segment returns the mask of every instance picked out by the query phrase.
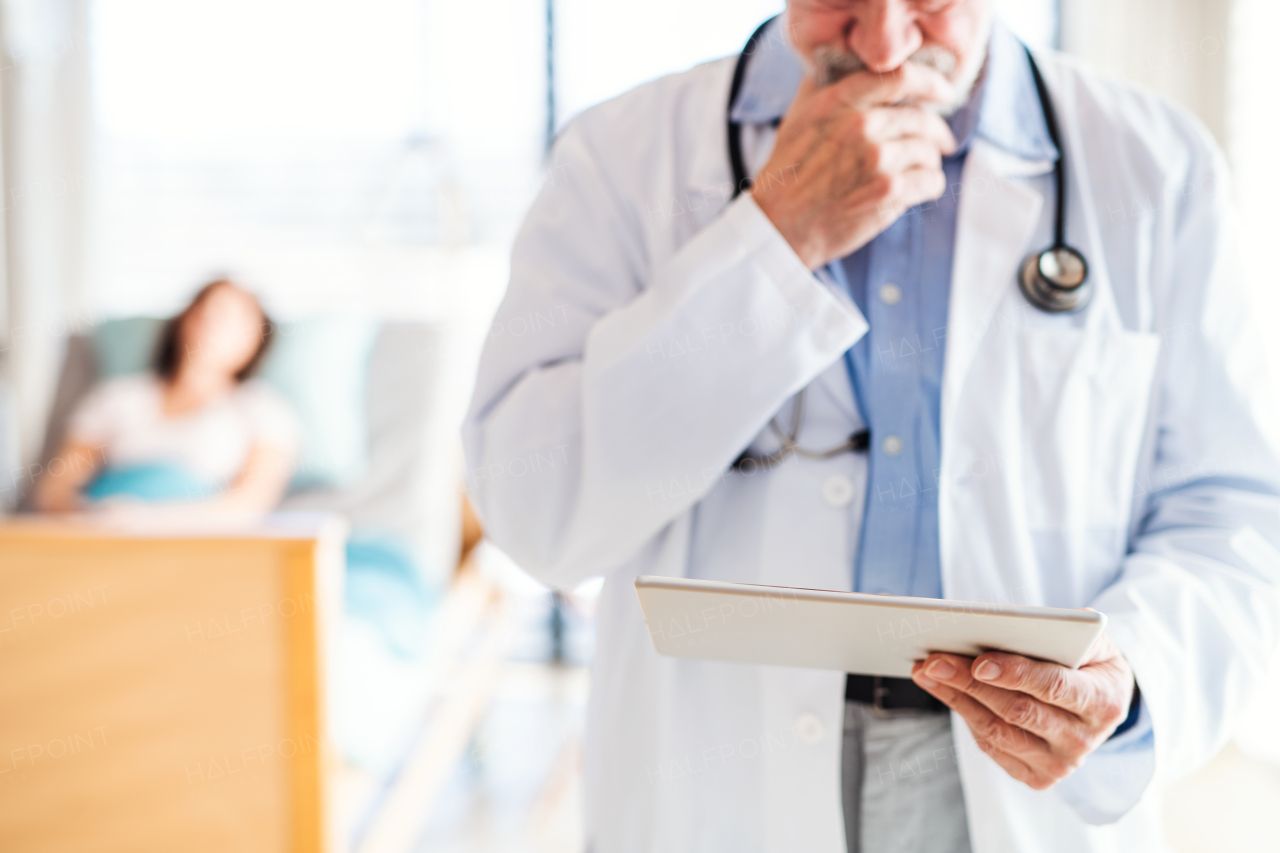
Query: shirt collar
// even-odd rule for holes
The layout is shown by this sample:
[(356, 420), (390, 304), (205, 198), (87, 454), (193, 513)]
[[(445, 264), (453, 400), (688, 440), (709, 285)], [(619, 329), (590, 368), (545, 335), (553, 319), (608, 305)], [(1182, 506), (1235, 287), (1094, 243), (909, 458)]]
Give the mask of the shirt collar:
[[(968, 103), (951, 118), (952, 129), (962, 135), (960, 151), (966, 151), (974, 134), (1022, 158), (1032, 160), (1057, 160), (1058, 152), (1048, 133), (1026, 52), (1020, 41), (1004, 24), (997, 20), (990, 36), (985, 67)], [(791, 103), (803, 75), (803, 66), (784, 36), (783, 21), (780, 15), (771, 22), (757, 43), (757, 48), (748, 65), (739, 94), (729, 114), (733, 121), (744, 124), (774, 123), (782, 117)], [(972, 120), (976, 110), (976, 129)]]

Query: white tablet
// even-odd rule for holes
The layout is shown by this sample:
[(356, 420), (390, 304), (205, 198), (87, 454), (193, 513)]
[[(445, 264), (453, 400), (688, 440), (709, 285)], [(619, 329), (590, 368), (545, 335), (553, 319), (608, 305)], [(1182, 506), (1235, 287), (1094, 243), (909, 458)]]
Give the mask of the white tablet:
[(913, 663), (934, 650), (972, 656), (995, 649), (1075, 667), (1080, 665), (1106, 624), (1106, 616), (1096, 611), (984, 603), (793, 588), (642, 575), (634, 582), (655, 647), (660, 654), (685, 658), (824, 669), (871, 675), (909, 677)]

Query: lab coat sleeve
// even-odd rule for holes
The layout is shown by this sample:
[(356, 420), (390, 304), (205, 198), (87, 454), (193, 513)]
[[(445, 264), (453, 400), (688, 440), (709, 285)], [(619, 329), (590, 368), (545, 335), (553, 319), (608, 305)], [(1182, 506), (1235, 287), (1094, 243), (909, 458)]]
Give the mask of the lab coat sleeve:
[(1140, 702), (1138, 719), (1131, 729), (1108, 740), (1091, 754), (1082, 768), (1059, 783), (1056, 790), (1062, 798), (1091, 824), (1112, 823), (1139, 802), (1153, 775), (1155, 756), (1154, 734), (1149, 710), (1146, 702)]
[(837, 359), (866, 329), (850, 300), (816, 279), (747, 194), (739, 197), (681, 246), (663, 251), (675, 232), (659, 190), (619, 189), (663, 174), (662, 163), (639, 158), (632, 162), (586, 132), (581, 119), (563, 134), (553, 153), (551, 177), (536, 200), (514, 245), (510, 285), (481, 358), (477, 386), (463, 430), (470, 494), (489, 536), (524, 569), (550, 584), (563, 587), (619, 567), (710, 490), (784, 402)]
[(1127, 749), (1102, 750), (1086, 761), (1074, 783), (1061, 787), (1063, 795), (1089, 823), (1111, 823), (1133, 806), (1148, 787), (1157, 789), (1205, 764), (1230, 738), (1233, 721), (1263, 679), (1280, 630), (1280, 465), (1277, 460), (1275, 392), (1256, 322), (1260, 318), (1235, 262), (1226, 169), (1216, 148), (1206, 141), (1185, 185), (1169, 193), (1173, 219), (1167, 288), (1153, 294), (1162, 346), (1150, 464), (1138, 477), (1139, 511), (1130, 550), (1118, 579), (1091, 606), (1109, 615), (1108, 632), (1134, 668), (1151, 729), (1145, 750), (1141, 720)]

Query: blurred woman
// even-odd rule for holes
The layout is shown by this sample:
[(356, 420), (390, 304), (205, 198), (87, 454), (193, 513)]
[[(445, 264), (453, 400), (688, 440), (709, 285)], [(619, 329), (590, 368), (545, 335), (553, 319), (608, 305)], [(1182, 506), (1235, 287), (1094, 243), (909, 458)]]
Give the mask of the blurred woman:
[(250, 518), (271, 511), (284, 493), (299, 445), (299, 427), (289, 405), (270, 387), (251, 378), (270, 346), (273, 327), (255, 296), (226, 279), (202, 287), (189, 305), (163, 328), (152, 372), (119, 377), (97, 386), (75, 410), (57, 459), (65, 460), (36, 484), (35, 507), (46, 512), (99, 511), (136, 519), (193, 521), (226, 518)]

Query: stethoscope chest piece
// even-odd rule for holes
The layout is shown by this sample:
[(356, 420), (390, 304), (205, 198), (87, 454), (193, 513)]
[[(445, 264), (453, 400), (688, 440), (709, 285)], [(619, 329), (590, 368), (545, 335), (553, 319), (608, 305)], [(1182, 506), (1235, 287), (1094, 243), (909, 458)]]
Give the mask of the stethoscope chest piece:
[(1058, 245), (1042, 252), (1030, 255), (1023, 263), (1019, 277), (1020, 288), (1025, 296), (1035, 307), (1050, 313), (1068, 313), (1078, 311), (1088, 303), (1092, 292), (1092, 283), (1088, 281), (1088, 266), (1082, 255), (1068, 246)]

